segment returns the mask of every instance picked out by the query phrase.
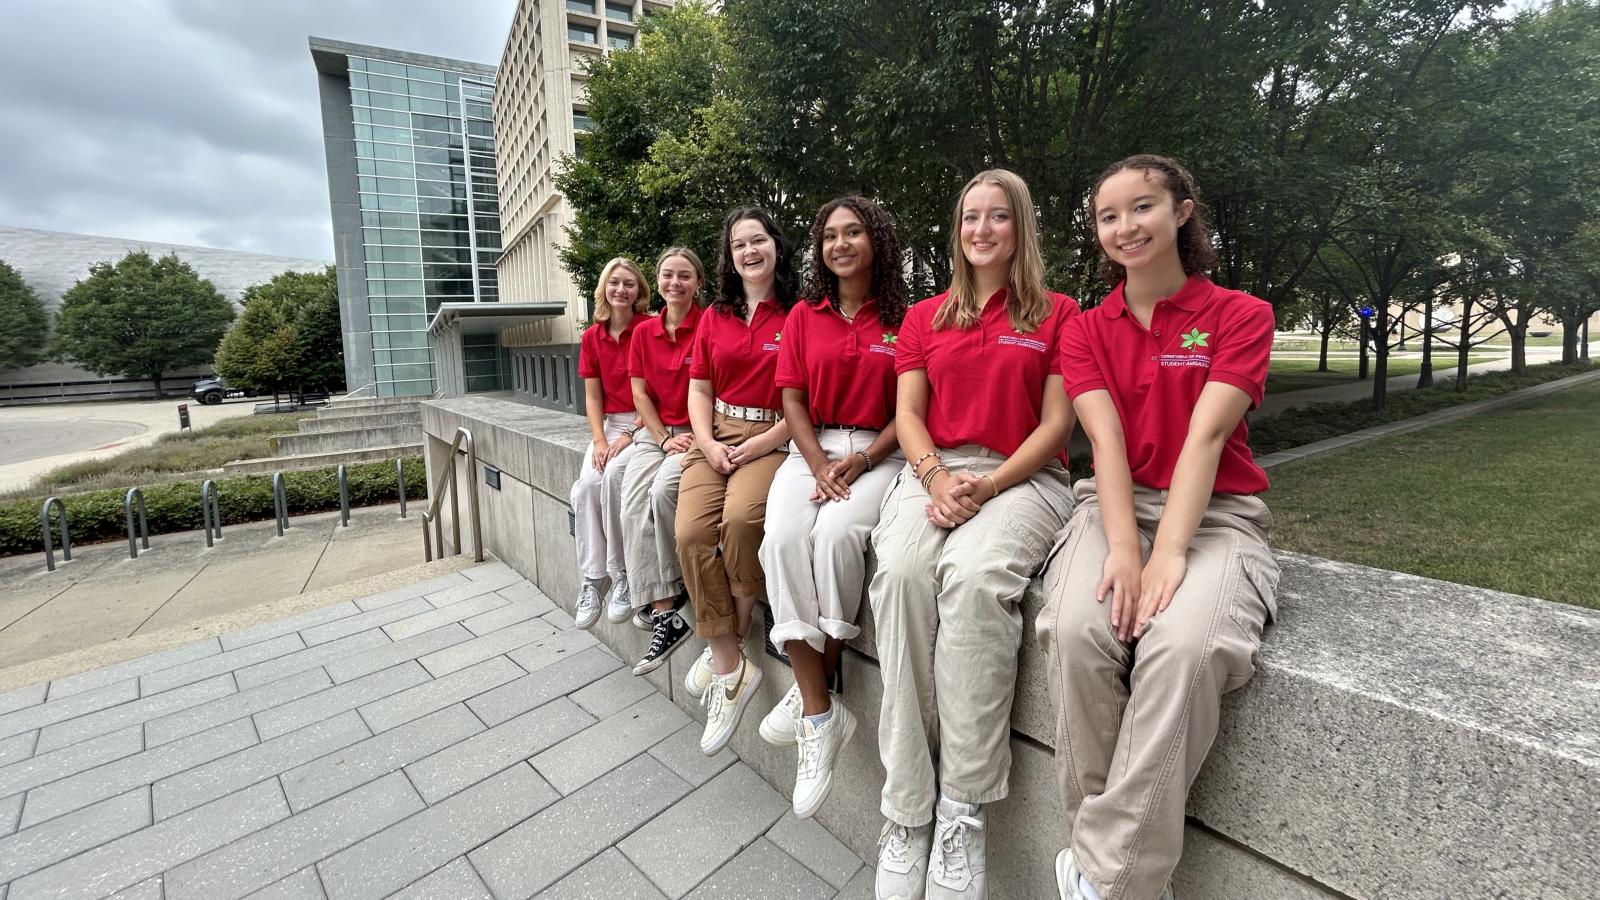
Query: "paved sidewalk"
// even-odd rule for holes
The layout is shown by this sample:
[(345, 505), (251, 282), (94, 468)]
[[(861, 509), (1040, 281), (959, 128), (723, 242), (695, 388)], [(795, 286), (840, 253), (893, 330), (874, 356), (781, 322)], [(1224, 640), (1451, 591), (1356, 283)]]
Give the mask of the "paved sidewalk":
[(795, 819), (786, 800), (728, 751), (707, 759), (696, 747), (700, 727), (509, 567), (493, 562), (436, 579), (250, 627), (152, 655), (0, 694), (0, 900), (107, 897), (223, 900), (241, 897), (629, 898), (871, 897), (872, 870), (817, 823)]

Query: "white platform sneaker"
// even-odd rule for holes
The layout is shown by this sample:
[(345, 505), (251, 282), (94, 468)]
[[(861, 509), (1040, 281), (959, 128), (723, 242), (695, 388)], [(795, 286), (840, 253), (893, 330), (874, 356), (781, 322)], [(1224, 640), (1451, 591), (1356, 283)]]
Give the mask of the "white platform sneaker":
[(589, 630), (598, 620), (601, 613), (600, 580), (583, 579), (573, 616), (576, 627), (583, 630)]
[(797, 817), (809, 818), (823, 805), (831, 789), (834, 764), (840, 752), (852, 737), (856, 726), (856, 719), (842, 703), (833, 702), (828, 720), (818, 727), (803, 715), (797, 719), (797, 772), (793, 795), (793, 809)]
[(885, 825), (879, 840), (880, 851), (876, 868), (875, 889), (875, 900), (923, 900), (934, 829), (932, 823), (915, 827), (904, 826), (890, 820)]
[(798, 728), (797, 721), (803, 712), (803, 700), (797, 684), (792, 686), (780, 701), (768, 712), (759, 725), (760, 736), (770, 744), (780, 746), (793, 745), (796, 741)]
[(979, 805), (959, 803), (941, 796), (936, 807), (935, 833), (931, 853), (926, 897), (930, 900), (977, 900), (987, 897), (985, 811)]

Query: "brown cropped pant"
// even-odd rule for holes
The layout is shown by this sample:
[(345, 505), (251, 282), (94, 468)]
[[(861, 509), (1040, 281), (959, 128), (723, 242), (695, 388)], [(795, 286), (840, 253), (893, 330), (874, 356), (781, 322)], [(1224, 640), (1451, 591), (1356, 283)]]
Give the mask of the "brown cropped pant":
[[(737, 468), (731, 475), (723, 475), (711, 466), (697, 445), (686, 452), (679, 487), (675, 529), (683, 578), (694, 607), (698, 635), (707, 638), (736, 632), (738, 622), (732, 596), (759, 596), (766, 582), (758, 555), (763, 536), (767, 496), (774, 476), (786, 456), (786, 447)], [(714, 413), (713, 434), (721, 442), (734, 446), (775, 426), (770, 422), (750, 422)]]

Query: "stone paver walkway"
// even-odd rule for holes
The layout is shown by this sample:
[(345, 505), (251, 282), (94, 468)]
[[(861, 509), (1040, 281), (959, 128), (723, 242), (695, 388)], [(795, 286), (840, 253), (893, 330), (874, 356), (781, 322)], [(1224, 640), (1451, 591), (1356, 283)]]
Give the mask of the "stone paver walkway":
[(630, 898), (871, 897), (871, 869), (818, 824), (793, 817), (788, 801), (728, 751), (708, 759), (697, 750), (700, 727), (508, 566), (493, 563), (0, 695), (0, 898), (367, 898)]

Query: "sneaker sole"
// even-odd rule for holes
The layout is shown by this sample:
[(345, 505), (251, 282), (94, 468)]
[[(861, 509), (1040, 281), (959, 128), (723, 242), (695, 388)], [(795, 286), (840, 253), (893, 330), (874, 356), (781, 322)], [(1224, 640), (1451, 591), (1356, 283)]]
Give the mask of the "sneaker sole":
[(641, 660), (632, 670), (633, 675), (642, 676), (653, 672), (666, 663), (669, 657), (688, 642), (688, 636), (686, 635), (655, 660), (647, 661)]
[(763, 678), (760, 669), (755, 668), (752, 661), (746, 660), (745, 665), (752, 666), (752, 678), (741, 694), (728, 727), (724, 732), (716, 737), (710, 745), (701, 742), (701, 749), (704, 755), (711, 757), (725, 748), (742, 719), (742, 715), (752, 699)]
[[(821, 785), (811, 802), (802, 807), (799, 803), (794, 804), (793, 811), (798, 818), (810, 818), (817, 812), (826, 800), (831, 791), (832, 767), (830, 762), (829, 771), (827, 777), (821, 781)], [(843, 722), (845, 729), (839, 748), (840, 752), (852, 739), (856, 725), (855, 719), (851, 717)]]
[(610, 624), (621, 624), (629, 620), (633, 615), (633, 609), (630, 607), (622, 617), (614, 617), (608, 610), (604, 615), (605, 620)]
[(581, 630), (587, 631), (591, 629), (598, 623), (600, 616), (596, 616), (585, 621), (575, 619), (574, 623), (577, 628)]
[(797, 744), (797, 735), (793, 729), (780, 730), (774, 726), (770, 726), (765, 716), (761, 722), (758, 729), (760, 736), (767, 742), (775, 746), (791, 746)]

